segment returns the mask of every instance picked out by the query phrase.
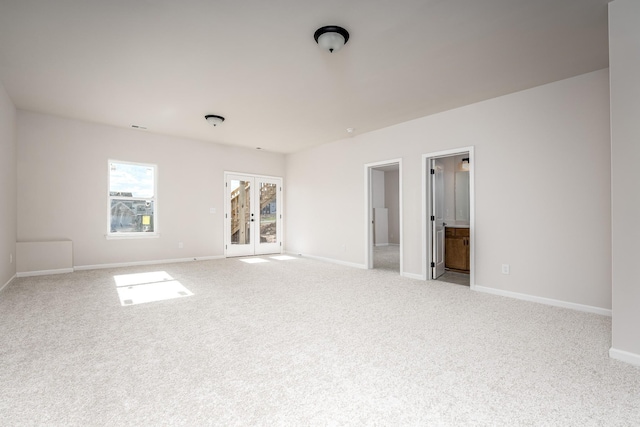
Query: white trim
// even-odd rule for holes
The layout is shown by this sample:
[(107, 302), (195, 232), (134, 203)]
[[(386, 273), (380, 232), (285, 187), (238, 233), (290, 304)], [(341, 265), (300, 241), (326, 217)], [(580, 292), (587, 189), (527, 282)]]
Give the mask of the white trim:
[(160, 233), (137, 232), (139, 233), (125, 233), (109, 234), (105, 235), (106, 240), (122, 240), (141, 239), (145, 239), (160, 238)]
[(405, 272), (401, 275), (406, 278), (420, 280), (424, 280), (423, 277), (423, 275), (421, 274), (409, 273)]
[(282, 181), (283, 177), (281, 176), (276, 176), (260, 174), (252, 173), (241, 172), (231, 171), (226, 170), (222, 172), (225, 174), (238, 175), (250, 176), (253, 177), (263, 178), (276, 179), (281, 179)]
[(209, 256), (175, 259), (155, 260), (147, 261), (129, 262), (105, 264), (74, 266), (75, 271), (89, 270), (124, 267), (148, 265), (168, 264), (175, 263), (180, 263), (198, 261), (213, 260), (224, 259), (223, 254), (218, 256)]
[(536, 296), (498, 289), (475, 285), (470, 285), (471, 290), (506, 297), (553, 306), (601, 315), (611, 317), (613, 310), (580, 304), (559, 300)]
[(16, 273), (16, 277), (26, 277), (39, 276), (59, 274), (65, 274), (74, 272), (74, 268), (65, 268), (63, 269), (42, 270), (36, 271), (32, 271), (20, 272)]
[(428, 195), (431, 191), (427, 188), (430, 182), (427, 178), (427, 163), (431, 161), (427, 155), (422, 155), (421, 177), (421, 181), (422, 216), (421, 226), (422, 246), (422, 265), (421, 280), (428, 280), (429, 259), (431, 259), (430, 236), (431, 231), (428, 230), (428, 226), (427, 215), (429, 214), (428, 199)]
[(426, 173), (428, 169), (427, 164), (432, 159), (446, 157), (468, 153), (469, 159), (469, 185), (470, 219), (469, 223), (470, 235), (470, 283), (472, 287), (475, 283), (475, 220), (475, 161), (474, 146), (470, 146), (429, 153), (422, 155), (422, 251), (423, 255), (422, 260), (422, 280), (428, 280), (429, 262), (432, 258), (431, 237), (431, 228), (428, 224), (429, 208), (429, 203), (431, 191), (430, 187), (430, 175)]
[(5, 284), (0, 287), (0, 292), (6, 288), (17, 276), (17, 274), (14, 274)]
[(367, 269), (366, 264), (361, 264), (344, 261), (336, 259), (317, 256), (305, 254), (295, 253), (287, 253), (289, 254), (320, 261), (322, 261), (341, 265), (361, 269)]
[(617, 360), (637, 366), (640, 366), (640, 355), (622, 350), (616, 349), (612, 347), (609, 351), (609, 357), (613, 359)]
[(373, 268), (373, 258), (372, 231), (371, 222), (372, 220), (370, 206), (372, 197), (371, 174), (371, 170), (377, 167), (398, 164), (399, 179), (399, 241), (400, 251), (399, 255), (400, 263), (400, 275), (403, 276), (403, 227), (403, 175), (402, 158), (396, 158), (387, 160), (364, 164), (364, 189), (365, 195), (364, 199), (365, 221), (365, 259), (364, 268), (369, 269)]

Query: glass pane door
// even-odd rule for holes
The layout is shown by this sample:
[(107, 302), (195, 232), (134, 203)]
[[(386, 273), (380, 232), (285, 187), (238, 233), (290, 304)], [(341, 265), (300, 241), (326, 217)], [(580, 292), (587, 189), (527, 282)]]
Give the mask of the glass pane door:
[(281, 252), (281, 239), (282, 219), (280, 201), (282, 182), (281, 178), (273, 178), (225, 174), (226, 191), (225, 224), (225, 256), (242, 256), (260, 254), (277, 253)]
[(252, 217), (251, 205), (252, 191), (252, 180), (244, 177), (230, 176), (227, 182), (227, 202), (229, 207), (226, 224), (229, 241), (227, 244), (227, 251), (233, 256), (252, 255), (254, 250), (251, 239)]
[(260, 178), (259, 176), (256, 180), (256, 186), (259, 192), (259, 231), (260, 237), (259, 242), (256, 242), (256, 253), (262, 254), (265, 253), (277, 253), (281, 251), (280, 242), (280, 215), (279, 196), (281, 185), (281, 181), (276, 179)]

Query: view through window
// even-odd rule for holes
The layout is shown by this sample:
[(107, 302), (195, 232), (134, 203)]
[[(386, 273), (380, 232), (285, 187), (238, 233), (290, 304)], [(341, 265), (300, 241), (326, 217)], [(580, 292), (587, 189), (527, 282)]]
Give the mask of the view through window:
[(157, 233), (156, 214), (156, 181), (157, 165), (109, 161), (109, 235), (134, 235), (142, 233)]

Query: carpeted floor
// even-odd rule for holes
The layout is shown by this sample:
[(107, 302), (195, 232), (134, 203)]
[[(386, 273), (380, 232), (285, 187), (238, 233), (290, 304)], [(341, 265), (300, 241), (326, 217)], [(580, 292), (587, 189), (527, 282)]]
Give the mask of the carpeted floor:
[(377, 269), (393, 271), (399, 274), (400, 270), (400, 262), (399, 245), (390, 245), (386, 246), (373, 246), (373, 268)]
[[(81, 272), (63, 275), (16, 279), (0, 295), (0, 426), (47, 425), (74, 426), (241, 425), (458, 425), (633, 426), (640, 420), (640, 369), (608, 358), (611, 318), (470, 291), (468, 287), (403, 278), (393, 271), (361, 270), (302, 258), (282, 261), (265, 258), (270, 262), (247, 264), (236, 259)], [(113, 276), (162, 270), (194, 295), (122, 307)]]

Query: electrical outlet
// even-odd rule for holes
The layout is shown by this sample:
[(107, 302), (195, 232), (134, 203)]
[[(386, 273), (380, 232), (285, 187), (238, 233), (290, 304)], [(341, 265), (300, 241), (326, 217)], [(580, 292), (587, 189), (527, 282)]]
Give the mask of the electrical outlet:
[(343, 252), (346, 252), (346, 245), (343, 244), (342, 247), (341, 246)]
[(178, 248), (181, 249), (184, 247), (183, 242), (179, 242), (178, 244)]
[(216, 212), (216, 208), (210, 208), (209, 210), (210, 214), (215, 214)]
[(510, 275), (510, 265), (508, 264), (502, 264), (502, 274), (508, 275), (509, 273)]
[(13, 262), (13, 255), (14, 254), (10, 253), (10, 264), (14, 263)]

